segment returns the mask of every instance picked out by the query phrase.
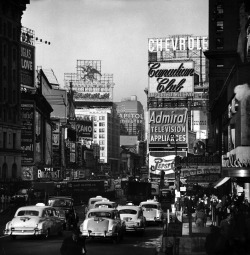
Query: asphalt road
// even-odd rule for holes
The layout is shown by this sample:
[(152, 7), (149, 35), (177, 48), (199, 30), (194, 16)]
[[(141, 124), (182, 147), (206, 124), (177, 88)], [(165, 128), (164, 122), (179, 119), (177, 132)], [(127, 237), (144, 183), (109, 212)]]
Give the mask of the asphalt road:
[[(127, 233), (124, 238), (122, 242), (118, 244), (113, 244), (112, 240), (86, 240), (86, 247), (89, 254), (101, 255), (116, 254), (123, 255), (127, 254), (140, 255), (155, 255), (156, 247), (161, 245), (161, 240), (162, 228), (158, 226), (148, 226), (145, 232), (145, 236), (139, 236), (133, 233)], [(13, 240), (9, 237), (0, 237), (0, 254), (3, 255), (58, 255), (60, 254), (59, 250), (62, 243), (63, 238), (71, 234), (71, 231), (65, 231), (62, 237), (51, 237), (48, 241), (40, 237), (19, 237), (15, 240)]]

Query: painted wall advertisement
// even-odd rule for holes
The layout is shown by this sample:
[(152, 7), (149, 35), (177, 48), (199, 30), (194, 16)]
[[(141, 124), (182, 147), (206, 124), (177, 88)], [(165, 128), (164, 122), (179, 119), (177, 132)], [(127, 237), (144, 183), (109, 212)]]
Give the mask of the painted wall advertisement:
[(185, 92), (186, 93), (194, 91), (194, 61), (186, 61), (188, 62), (183, 61), (179, 62), (149, 62), (148, 66), (149, 88), (149, 97), (157, 97), (158, 94), (162, 94), (166, 93), (167, 98), (169, 93), (177, 94)]
[(149, 140), (149, 144), (161, 144), (170, 142), (174, 144), (174, 138), (169, 134), (174, 133), (176, 138), (176, 144), (188, 144), (187, 131), (187, 108), (179, 108), (157, 109), (153, 109), (153, 108), (149, 110), (149, 134), (150, 132)]
[(21, 159), (22, 164), (31, 163), (33, 163), (34, 159), (34, 110), (34, 106), (31, 102), (26, 104), (21, 104), (21, 121), (22, 125), (21, 132), (21, 143), (22, 157), (22, 161)]

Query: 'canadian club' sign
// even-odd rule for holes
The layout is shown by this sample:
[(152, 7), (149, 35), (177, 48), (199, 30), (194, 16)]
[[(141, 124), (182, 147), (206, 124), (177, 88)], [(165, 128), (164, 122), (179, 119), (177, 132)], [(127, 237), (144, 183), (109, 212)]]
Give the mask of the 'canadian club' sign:
[(187, 62), (151, 62), (148, 64), (149, 68), (148, 72), (149, 82), (149, 93), (157, 93), (180, 92), (194, 92), (194, 64), (191, 60)]

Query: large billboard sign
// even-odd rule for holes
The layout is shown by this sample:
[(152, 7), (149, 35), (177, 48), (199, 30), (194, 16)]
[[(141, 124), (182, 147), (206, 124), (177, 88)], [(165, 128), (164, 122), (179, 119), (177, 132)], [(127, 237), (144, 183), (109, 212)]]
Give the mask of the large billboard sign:
[(35, 67), (35, 48), (34, 46), (23, 43), (21, 43), (21, 66), (20, 71), (21, 85), (30, 88), (34, 88)]
[[(148, 66), (149, 90), (148, 88), (149, 97), (155, 97), (159, 94), (177, 93), (177, 95), (180, 93), (192, 93), (194, 90), (194, 72), (195, 74), (194, 65), (194, 61), (178, 61), (176, 62), (149, 62)], [(162, 94), (161, 97), (165, 97)]]
[(175, 155), (171, 155), (159, 157), (157, 157), (149, 155), (149, 169), (150, 173), (157, 174), (159, 175), (162, 172), (160, 171), (164, 171), (166, 173), (164, 174), (169, 174), (174, 173), (174, 163)]
[(187, 129), (187, 108), (177, 108), (157, 109), (149, 109), (149, 144), (166, 144), (169, 142), (174, 143), (173, 134), (175, 135), (176, 140), (176, 144), (188, 144)]
[(93, 139), (93, 121), (85, 120), (77, 120), (76, 123), (76, 129), (78, 137), (86, 138), (90, 138)]

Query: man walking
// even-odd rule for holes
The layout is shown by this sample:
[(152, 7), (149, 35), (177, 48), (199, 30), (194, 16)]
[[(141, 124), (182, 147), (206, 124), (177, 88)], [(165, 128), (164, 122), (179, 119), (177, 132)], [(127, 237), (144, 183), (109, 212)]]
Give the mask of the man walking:
[(72, 234), (71, 236), (65, 238), (60, 249), (61, 255), (82, 255), (88, 253), (86, 252), (85, 241), (85, 237), (80, 237), (81, 232), (80, 231), (78, 228), (77, 229), (73, 229)]

